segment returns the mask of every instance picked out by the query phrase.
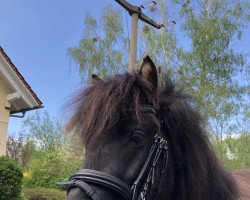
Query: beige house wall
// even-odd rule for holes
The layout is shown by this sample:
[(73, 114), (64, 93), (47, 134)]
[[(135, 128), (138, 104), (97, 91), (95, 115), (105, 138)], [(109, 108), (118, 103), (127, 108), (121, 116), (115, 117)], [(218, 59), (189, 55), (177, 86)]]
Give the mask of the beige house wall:
[(5, 155), (6, 151), (7, 133), (8, 125), (10, 114), (10, 110), (5, 108), (6, 102), (6, 96), (11, 92), (8, 88), (4, 81), (3, 81), (0, 76), (0, 156), (3, 155)]

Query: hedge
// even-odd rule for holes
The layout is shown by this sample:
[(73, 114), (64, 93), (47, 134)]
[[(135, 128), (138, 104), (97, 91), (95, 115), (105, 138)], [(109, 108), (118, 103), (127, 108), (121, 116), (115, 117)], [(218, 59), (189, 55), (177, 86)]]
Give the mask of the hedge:
[(23, 178), (22, 170), (15, 162), (6, 157), (2, 156), (1, 158), (0, 156), (0, 200), (20, 200), (22, 199), (21, 194), (22, 176)]
[(27, 188), (23, 189), (23, 191), (25, 200), (62, 200), (66, 198), (66, 191), (62, 191), (58, 189), (52, 188)]

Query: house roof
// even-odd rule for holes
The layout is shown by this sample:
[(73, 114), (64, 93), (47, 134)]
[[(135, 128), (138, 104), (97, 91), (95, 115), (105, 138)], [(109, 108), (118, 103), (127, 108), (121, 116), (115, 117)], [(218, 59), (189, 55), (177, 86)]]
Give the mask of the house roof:
[(12, 105), (10, 109), (12, 114), (19, 112), (28, 111), (28, 110), (37, 109), (43, 107), (41, 101), (31, 87), (27, 82), (8, 56), (5, 52), (1, 46), (0, 47), (0, 62), (2, 61), (3, 66), (2, 70), (0, 65), (0, 71), (4, 77), (5, 81), (12, 92), (17, 92), (21, 94), (19, 99), (15, 102), (13, 102), (14, 107)]

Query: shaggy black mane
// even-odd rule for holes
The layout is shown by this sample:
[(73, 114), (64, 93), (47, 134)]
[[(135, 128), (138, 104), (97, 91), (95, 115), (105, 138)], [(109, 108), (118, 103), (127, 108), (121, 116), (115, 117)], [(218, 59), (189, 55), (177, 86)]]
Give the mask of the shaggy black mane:
[(68, 131), (73, 130), (77, 133), (81, 135), (83, 140), (84, 144), (89, 143), (94, 140), (98, 138), (104, 131), (116, 125), (120, 118), (122, 116), (129, 110), (133, 110), (132, 114), (138, 119), (139, 115), (140, 107), (139, 98), (143, 97), (146, 103), (157, 109), (157, 101), (156, 95), (150, 85), (140, 76), (135, 73), (128, 73), (123, 75), (117, 75), (111, 79), (100, 81), (84, 90), (73, 100), (74, 101), (69, 103), (74, 106), (74, 113), (66, 127)]
[(73, 130), (81, 135), (85, 144), (95, 140), (105, 129), (112, 128), (119, 120), (122, 114), (129, 108), (134, 110), (135, 117), (137, 117), (139, 112), (139, 97), (143, 96), (146, 102), (158, 110), (161, 118), (164, 122), (163, 130), (168, 136), (172, 145), (176, 165), (175, 174), (175, 195), (174, 199), (179, 200), (236, 200), (238, 197), (238, 191), (235, 183), (230, 174), (222, 168), (214, 154), (205, 131), (203, 119), (194, 109), (191, 105), (191, 100), (188, 96), (177, 90), (169, 79), (163, 88), (158, 90), (158, 94), (155, 94), (149, 83), (136, 73), (128, 73), (123, 75), (118, 75), (111, 79), (100, 82), (87, 88), (74, 100), (75, 112), (67, 126), (69, 130)]
[(237, 187), (233, 178), (219, 163), (213, 151), (205, 130), (204, 129), (205, 125), (203, 120), (199, 113), (195, 111), (191, 105), (192, 99), (182, 92), (176, 90), (174, 85), (169, 80), (163, 89), (159, 94), (159, 107), (160, 115), (164, 122), (165, 133), (169, 134), (172, 145), (176, 166), (175, 172), (176, 178), (175, 190), (174, 192), (175, 196), (174, 199), (183, 200), (236, 200), (239, 196)]

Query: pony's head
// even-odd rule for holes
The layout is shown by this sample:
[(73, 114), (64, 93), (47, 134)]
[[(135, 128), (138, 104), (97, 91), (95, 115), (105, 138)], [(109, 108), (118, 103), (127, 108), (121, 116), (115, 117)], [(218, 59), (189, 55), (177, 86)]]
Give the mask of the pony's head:
[(94, 75), (92, 79), (92, 85), (82, 92), (75, 100), (75, 111), (66, 127), (81, 135), (86, 151), (83, 169), (71, 177), (71, 181), (67, 183), (69, 188), (67, 200), (96, 199), (102, 200), (137, 199), (179, 199), (206, 200), (215, 199), (219, 200), (226, 199), (236, 199), (237, 191), (231, 176), (219, 165), (211, 149), (203, 127), (203, 122), (200, 116), (192, 107), (189, 98), (181, 92), (177, 91), (168, 79), (164, 88), (158, 89), (158, 77), (156, 67), (148, 56), (144, 59), (140, 71), (116, 76), (108, 80), (103, 80)]

